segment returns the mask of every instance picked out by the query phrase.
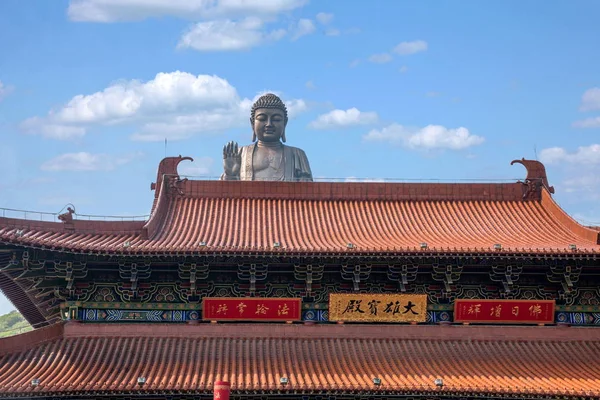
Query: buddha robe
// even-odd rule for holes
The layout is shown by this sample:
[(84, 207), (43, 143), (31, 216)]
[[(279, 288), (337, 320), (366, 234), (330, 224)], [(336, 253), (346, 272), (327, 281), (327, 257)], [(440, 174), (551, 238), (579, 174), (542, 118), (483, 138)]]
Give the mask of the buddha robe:
[[(310, 167), (308, 159), (304, 151), (299, 148), (283, 145), (283, 156), (278, 168), (271, 171), (268, 177), (259, 180), (280, 181), (313, 181), (312, 173)], [(256, 180), (253, 166), (254, 154), (257, 148), (257, 143), (241, 147), (240, 150), (241, 162), (239, 180)], [(224, 173), (220, 179), (225, 179)]]

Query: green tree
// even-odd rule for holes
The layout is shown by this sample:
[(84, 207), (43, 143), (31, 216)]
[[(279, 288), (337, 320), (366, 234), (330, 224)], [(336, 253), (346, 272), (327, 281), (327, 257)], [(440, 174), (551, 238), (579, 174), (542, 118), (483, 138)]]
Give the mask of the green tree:
[(29, 324), (18, 311), (15, 310), (7, 314), (0, 316), (0, 337), (4, 337), (16, 335), (25, 332), (32, 330), (32, 328)]

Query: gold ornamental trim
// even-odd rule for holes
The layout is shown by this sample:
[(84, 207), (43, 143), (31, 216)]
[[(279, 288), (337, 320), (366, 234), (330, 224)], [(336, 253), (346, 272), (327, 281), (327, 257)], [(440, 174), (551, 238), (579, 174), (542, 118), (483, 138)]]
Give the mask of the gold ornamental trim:
[(392, 323), (415, 322), (425, 322), (427, 313), (427, 295), (395, 294), (330, 294), (329, 301), (329, 321), (358, 322), (388, 322)]

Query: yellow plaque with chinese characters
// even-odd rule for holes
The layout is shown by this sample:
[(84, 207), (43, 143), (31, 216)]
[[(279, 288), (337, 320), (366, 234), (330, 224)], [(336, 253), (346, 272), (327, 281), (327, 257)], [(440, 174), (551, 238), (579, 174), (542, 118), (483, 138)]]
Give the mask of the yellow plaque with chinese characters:
[(329, 321), (358, 322), (383, 322), (394, 323), (425, 322), (427, 313), (427, 295), (395, 294), (330, 294), (329, 301)]

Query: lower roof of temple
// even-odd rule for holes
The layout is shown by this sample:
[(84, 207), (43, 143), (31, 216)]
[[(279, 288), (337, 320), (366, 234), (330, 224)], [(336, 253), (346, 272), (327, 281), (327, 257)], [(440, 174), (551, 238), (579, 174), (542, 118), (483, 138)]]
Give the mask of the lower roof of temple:
[[(211, 392), (214, 381), (230, 381), (233, 393), (304, 393), (325, 392), (348, 393), (357, 391), (382, 392), (390, 394), (421, 393), (456, 394), (485, 394), (541, 396), (600, 396), (600, 329), (553, 327), (438, 326), (233, 324), (171, 325), (119, 324), (96, 325), (71, 322), (52, 326), (10, 338), (0, 340), (0, 393), (6, 396), (44, 396), (48, 395), (77, 396), (116, 393), (148, 394), (153, 393), (190, 394)], [(143, 386), (138, 385), (138, 377), (147, 378)], [(434, 381), (439, 378), (444, 382), (440, 389)], [(289, 383), (281, 384), (280, 377), (288, 377)], [(381, 378), (381, 385), (374, 385), (374, 377)], [(32, 385), (32, 379), (39, 379), (39, 385)]]

